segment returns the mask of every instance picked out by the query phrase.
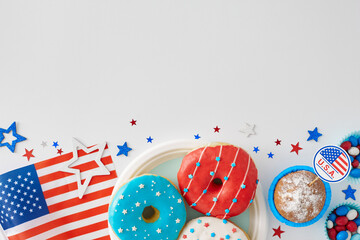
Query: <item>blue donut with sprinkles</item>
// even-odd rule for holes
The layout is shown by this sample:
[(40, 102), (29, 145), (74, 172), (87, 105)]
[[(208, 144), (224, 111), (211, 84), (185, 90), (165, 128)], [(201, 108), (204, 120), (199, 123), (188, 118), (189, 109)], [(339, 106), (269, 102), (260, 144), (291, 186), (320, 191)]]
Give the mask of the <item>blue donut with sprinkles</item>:
[(186, 221), (186, 211), (184, 202), (182, 196), (173, 184), (165, 178), (155, 175), (142, 175), (131, 180), (122, 186), (117, 192), (110, 203), (109, 210), (109, 223), (113, 231), (118, 238), (122, 240), (150, 240), (154, 239), (163, 240), (176, 240), (178, 237)]

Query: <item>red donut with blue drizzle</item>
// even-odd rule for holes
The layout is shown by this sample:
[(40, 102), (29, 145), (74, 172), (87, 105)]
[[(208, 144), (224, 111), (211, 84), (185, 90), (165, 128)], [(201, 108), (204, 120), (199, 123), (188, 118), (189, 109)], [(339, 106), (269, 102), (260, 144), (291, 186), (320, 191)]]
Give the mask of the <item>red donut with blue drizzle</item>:
[(243, 212), (253, 203), (258, 183), (258, 172), (254, 162), (249, 154), (241, 148), (231, 145), (223, 145), (208, 146), (197, 149), (187, 154), (183, 159), (181, 166), (177, 175), (180, 189), (185, 200), (192, 208), (206, 215), (224, 219), (239, 215)]

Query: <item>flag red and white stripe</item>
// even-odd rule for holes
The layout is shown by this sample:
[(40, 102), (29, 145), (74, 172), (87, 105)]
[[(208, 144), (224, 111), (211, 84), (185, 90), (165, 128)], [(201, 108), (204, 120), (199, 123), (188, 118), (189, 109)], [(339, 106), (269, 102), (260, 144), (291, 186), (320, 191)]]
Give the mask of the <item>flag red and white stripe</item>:
[(332, 164), (332, 165), (341, 175), (345, 175), (345, 172), (346, 174), (348, 168), (348, 164), (346, 160), (346, 157), (343, 152)]
[[(94, 176), (91, 180), (89, 185), (82, 199), (78, 198), (76, 178), (74, 174), (58, 171), (61, 165), (72, 158), (73, 154), (71, 153), (66, 154), (34, 164), (49, 211), (49, 214), (40, 217), (5, 230), (6, 234), (10, 240), (23, 240), (21, 239), (40, 240), (86, 239), (103, 240), (110, 240), (108, 229), (107, 216), (109, 201), (117, 176), (115, 168), (107, 146), (101, 159), (103, 163), (110, 172), (110, 175)], [(98, 153), (98, 150), (87, 154), (82, 150), (78, 150), (79, 159), (70, 167), (81, 170), (81, 179), (84, 180), (91, 170), (98, 167), (94, 160)]]

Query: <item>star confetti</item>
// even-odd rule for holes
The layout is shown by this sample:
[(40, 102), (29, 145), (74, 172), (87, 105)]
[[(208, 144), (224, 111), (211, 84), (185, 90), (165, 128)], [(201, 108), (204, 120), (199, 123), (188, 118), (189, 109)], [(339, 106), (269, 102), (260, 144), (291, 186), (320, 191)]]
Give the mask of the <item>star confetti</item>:
[(298, 152), (303, 149), (299, 146), (299, 142), (295, 145), (291, 144), (292, 148), (292, 151), (291, 149), (290, 153), (293, 152), (295, 152), (298, 156)]
[(25, 155), (24, 153), (23, 157), (27, 157), (28, 162), (29, 161), (31, 157), (35, 157), (33, 154), (33, 150), (35, 149), (30, 150), (30, 151), (25, 148)]
[(57, 149), (57, 154), (62, 155), (63, 151), (61, 147), (60, 149)]
[(281, 140), (278, 139), (275, 141), (276, 145), (276, 146), (281, 145)]
[(59, 145), (57, 140), (55, 143), (54, 141), (52, 147), (53, 145), (56, 149)]
[[(0, 147), (5, 146), (12, 152), (14, 153), (17, 142), (18, 143), (22, 141), (26, 140), (26, 138), (18, 134), (16, 128), (16, 122), (13, 122), (9, 128), (5, 130), (5, 129), (0, 128)], [(10, 142), (4, 142), (3, 144), (3, 141), (5, 138), (4, 134), (10, 134), (11, 131), (14, 138), (15, 136), (16, 140), (12, 140), (11, 144), (8, 143)]]
[(244, 127), (242, 129), (238, 130), (243, 133), (248, 137), (251, 135), (255, 135), (256, 134), (254, 130), (255, 126), (255, 124), (253, 124), (245, 123)]
[(117, 147), (119, 148), (119, 152), (118, 152), (117, 156), (122, 155), (128, 156), (128, 152), (132, 150), (132, 148), (130, 148), (127, 146), (127, 142), (125, 142), (122, 146), (118, 145)]
[(147, 139), (146, 137), (147, 141), (147, 143), (152, 143), (153, 139), (154, 140), (150, 135)]
[(267, 154), (268, 156), (268, 158), (273, 158), (274, 154), (271, 152)]
[(282, 234), (286, 231), (281, 230), (281, 226), (280, 225), (277, 229), (273, 228), (272, 228), (274, 232), (273, 237), (276, 236), (278, 236), (281, 240), (281, 234)]
[(200, 138), (199, 134), (197, 134), (195, 135), (194, 136), (195, 139), (200, 139), (201, 137)]
[(253, 151), (256, 153), (260, 151), (259, 148), (260, 147), (253, 147)]
[(44, 149), (47, 145), (47, 142), (46, 141), (42, 141), (41, 145)]
[(316, 126), (315, 129), (313, 131), (309, 130), (308, 131), (309, 135), (310, 135), (307, 140), (307, 141), (314, 140), (317, 142), (318, 142), (318, 139), (321, 135), (322, 137), (322, 134), (318, 132), (318, 128)]
[(137, 120), (132, 119), (132, 121), (130, 121), (131, 125), (131, 126), (138, 125), (136, 124)]
[(356, 200), (355, 196), (354, 195), (355, 191), (356, 193), (356, 189), (352, 189), (350, 185), (347, 186), (349, 187), (345, 190), (342, 190), (343, 193), (345, 193), (345, 200), (349, 199), (347, 198), (353, 198), (351, 199)]
[(215, 132), (219, 133), (219, 131), (221, 128), (220, 129), (217, 125), (214, 129), (214, 133)]

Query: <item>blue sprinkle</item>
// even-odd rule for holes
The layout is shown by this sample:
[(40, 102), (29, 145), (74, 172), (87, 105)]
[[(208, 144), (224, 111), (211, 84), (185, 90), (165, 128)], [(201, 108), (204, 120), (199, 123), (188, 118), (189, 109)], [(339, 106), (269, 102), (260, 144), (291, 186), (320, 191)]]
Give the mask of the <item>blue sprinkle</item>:
[(203, 222), (199, 219), (197, 221), (197, 223), (201, 224), (199, 223)]
[(257, 185), (259, 183), (259, 179), (257, 179), (256, 182)]
[(206, 188), (205, 190), (204, 188), (203, 193), (206, 194), (207, 192)]
[(242, 184), (241, 187), (243, 189), (247, 188), (246, 187), (246, 185)]
[(211, 233), (211, 237), (215, 237), (216, 234), (215, 233)]
[(250, 201), (250, 205), (253, 201), (253, 200), (252, 198)]
[(231, 166), (234, 167), (237, 165), (234, 163), (232, 163)]
[(191, 233), (194, 233), (195, 231), (192, 227), (190, 230)]
[(207, 216), (211, 216), (211, 214), (210, 213), (206, 213)]
[(200, 166), (200, 162), (197, 162), (196, 165), (197, 166), (199, 167)]
[(220, 161), (220, 157), (216, 157), (216, 161)]
[(217, 198), (215, 196), (213, 199), (214, 202), (217, 202)]
[(226, 235), (225, 237), (226, 239), (230, 239), (230, 235)]
[(214, 171), (211, 171), (210, 174), (212, 177), (214, 175)]
[(194, 175), (190, 174), (187, 176), (191, 179), (194, 177), (192, 176)]
[(226, 209), (225, 212), (228, 213), (231, 211), (228, 209)]
[(185, 187), (184, 192), (188, 192), (188, 189), (186, 188)]
[(197, 204), (196, 203), (192, 203), (192, 206), (196, 206)]
[(223, 223), (226, 224), (228, 221), (225, 219), (223, 219)]
[(225, 181), (229, 179), (228, 178), (226, 175), (224, 178)]
[(232, 200), (235, 204), (237, 201), (237, 199), (235, 198)]

